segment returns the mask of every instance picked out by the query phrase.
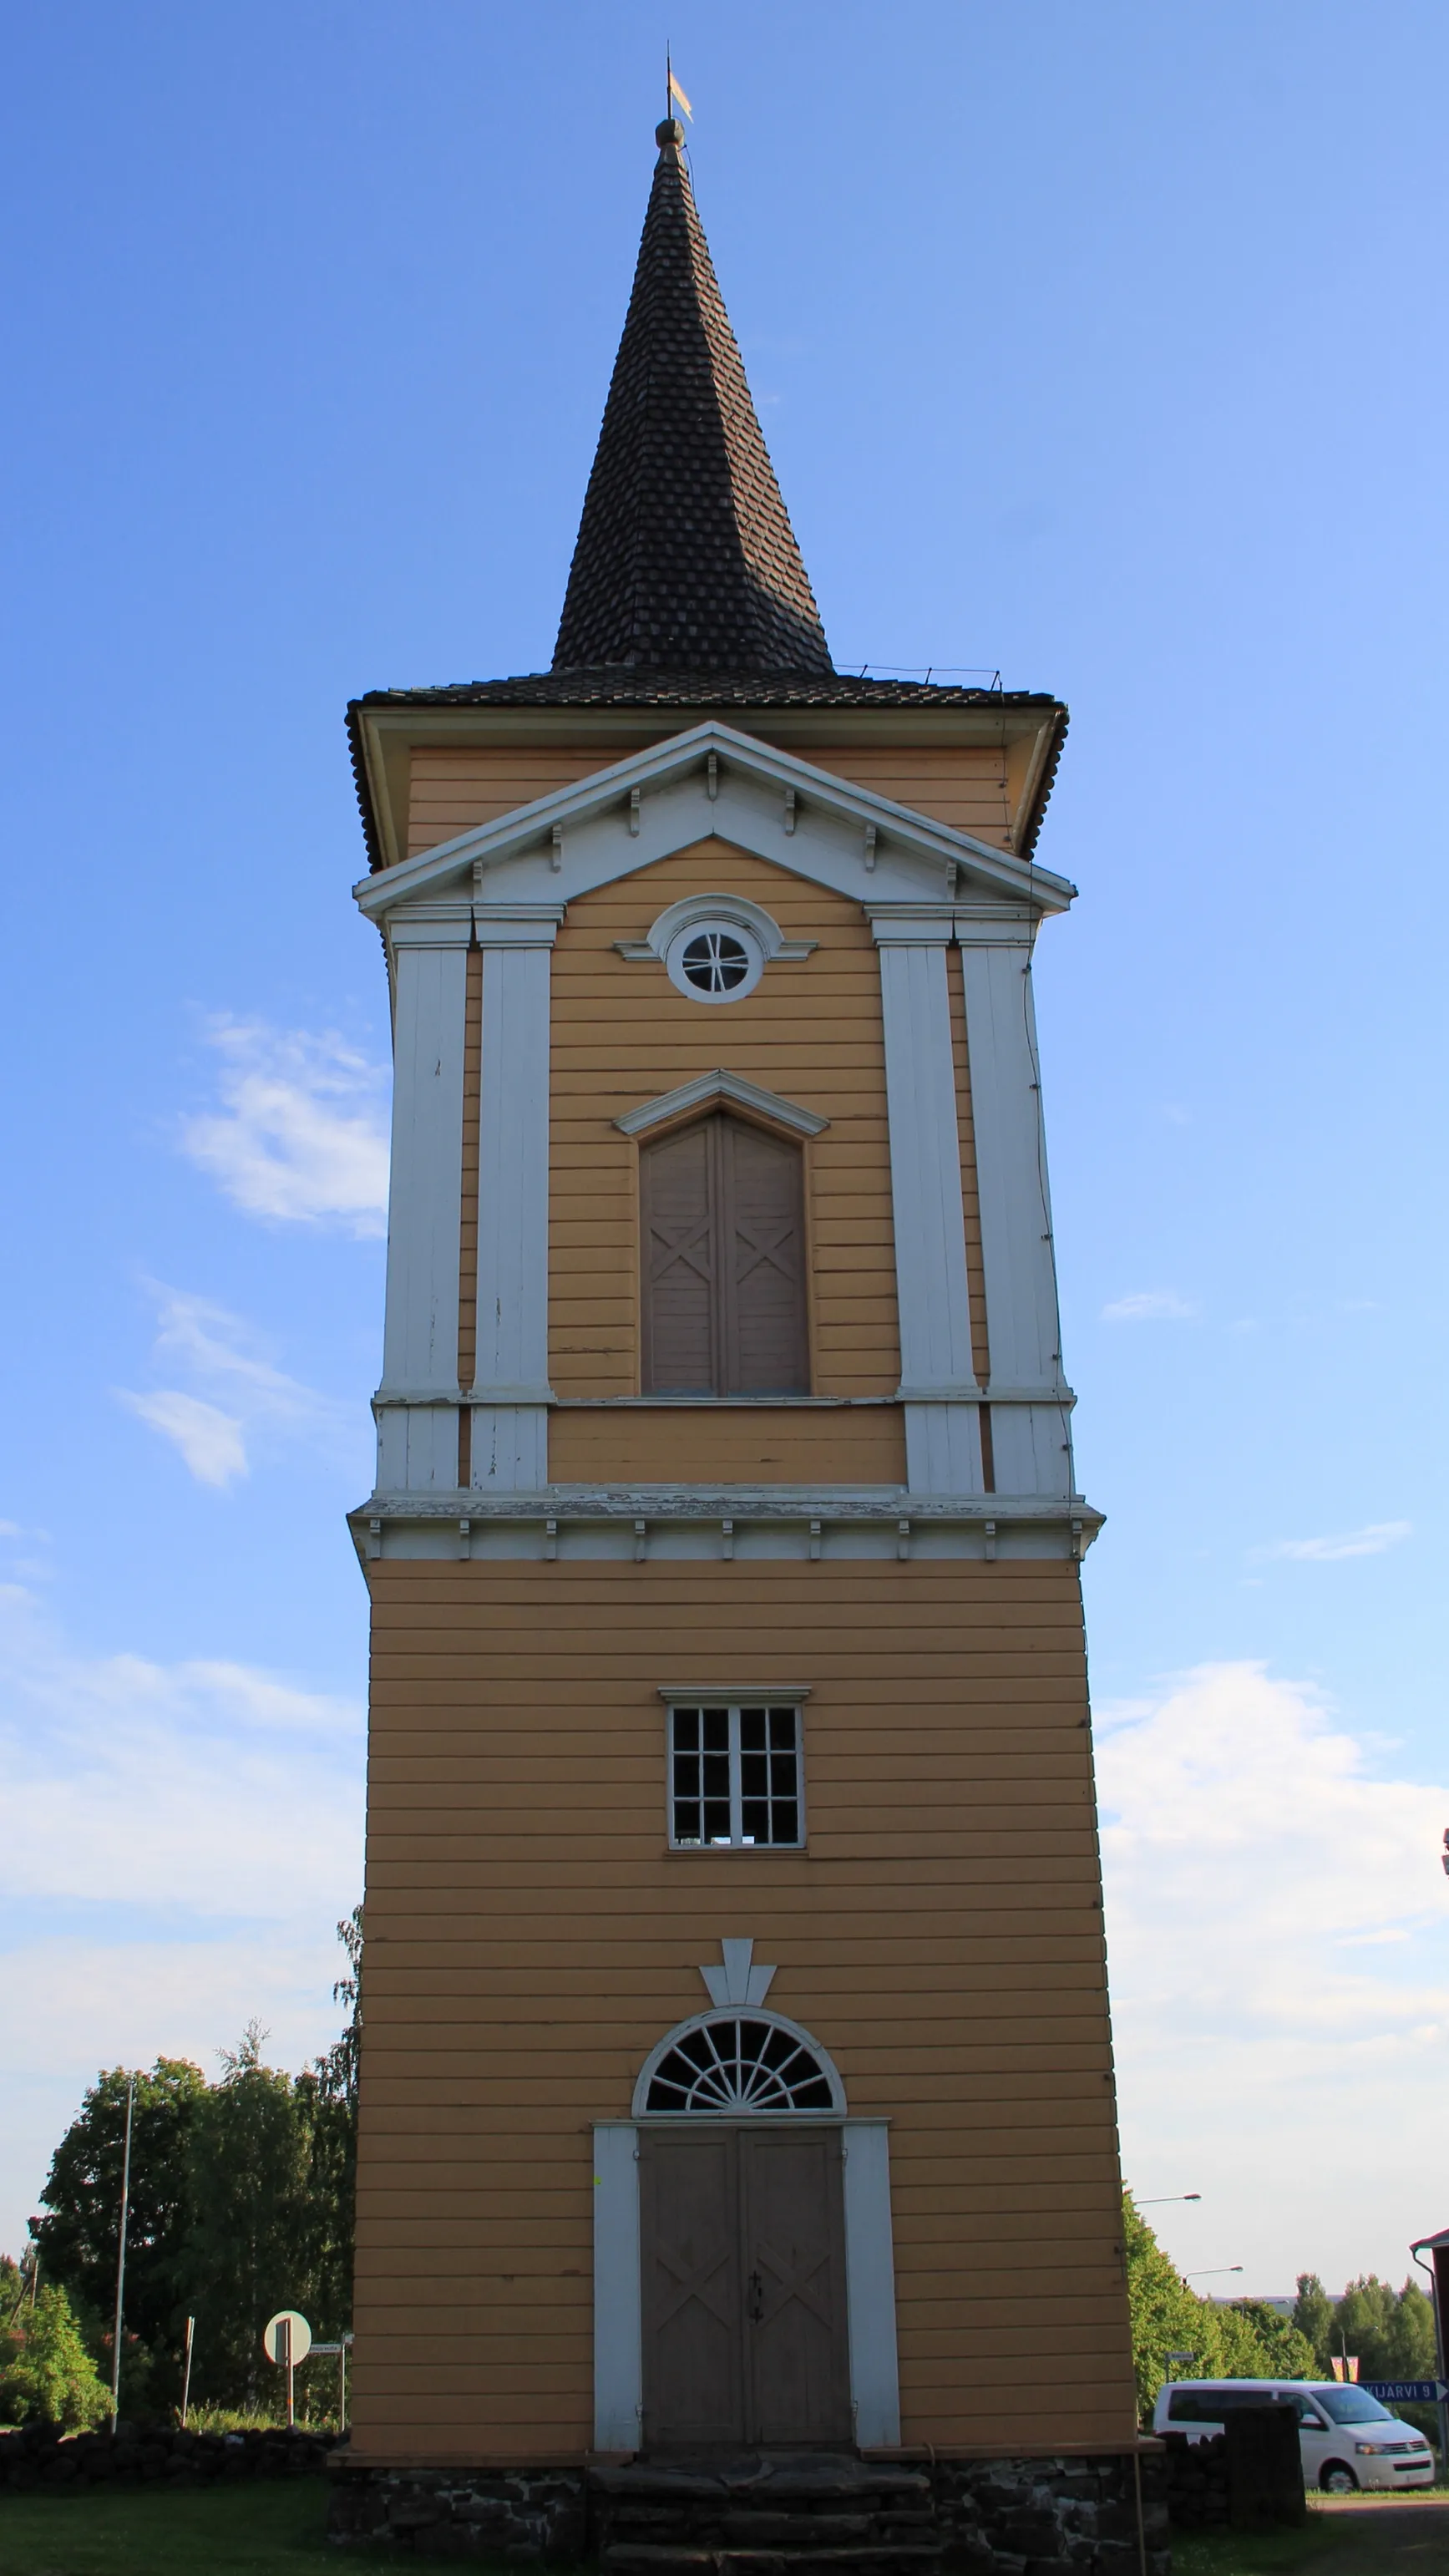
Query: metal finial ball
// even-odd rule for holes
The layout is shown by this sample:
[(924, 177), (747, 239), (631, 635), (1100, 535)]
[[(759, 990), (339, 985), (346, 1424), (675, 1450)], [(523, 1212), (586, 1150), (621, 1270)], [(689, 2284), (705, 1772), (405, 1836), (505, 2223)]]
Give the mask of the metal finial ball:
[(684, 143), (685, 135), (683, 126), (676, 118), (663, 120), (656, 128), (655, 139), (661, 148), (672, 145), (679, 146)]

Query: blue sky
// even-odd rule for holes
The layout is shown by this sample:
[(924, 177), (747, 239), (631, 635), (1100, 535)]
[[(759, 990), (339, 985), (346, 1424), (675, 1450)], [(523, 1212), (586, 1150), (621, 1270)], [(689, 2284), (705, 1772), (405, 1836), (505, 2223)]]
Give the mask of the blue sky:
[[(1083, 1484), (1110, 1517), (1086, 1580), (1102, 1756), (1126, 2167), (1143, 2193), (1204, 2192), (1166, 2233), (1186, 2268), (1243, 2262), (1245, 2288), (1406, 2268), (1406, 2239), (1446, 2222), (1441, 2150), (1449, 2104), (1449, 1756), (1443, 1728), (1441, 710), (1445, 653), (1443, 10), (1423, 5), (985, 6), (670, 6), (702, 217), (837, 660), (980, 671), (1067, 697), (1074, 722), (1041, 853), (1083, 891), (1037, 968), (1057, 1230)], [(294, 2064), (331, 2035), (332, 1922), (357, 1894), (365, 1602), (342, 1515), (367, 1490), (380, 1319), (386, 1001), (378, 945), (348, 900), (363, 861), (340, 716), (360, 688), (489, 676), (547, 662), (648, 188), (666, 21), (653, 5), (127, 7), (57, 5), (7, 19), (4, 492), (7, 1209), (0, 1277), (6, 1351), (3, 2038), (12, 2107), (0, 2146), (0, 2244), (17, 2244), (55, 2138), (97, 2063), (217, 2050), (256, 2012)]]

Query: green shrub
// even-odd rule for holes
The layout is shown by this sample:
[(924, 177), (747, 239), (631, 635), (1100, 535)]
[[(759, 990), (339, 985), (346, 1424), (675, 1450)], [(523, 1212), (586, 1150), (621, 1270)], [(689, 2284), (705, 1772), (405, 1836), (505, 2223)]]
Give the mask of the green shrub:
[(33, 2307), (26, 2303), (0, 2337), (0, 2418), (13, 2424), (38, 2419), (67, 2431), (91, 2429), (109, 2413), (110, 2396), (91, 2359), (64, 2290), (41, 2285)]

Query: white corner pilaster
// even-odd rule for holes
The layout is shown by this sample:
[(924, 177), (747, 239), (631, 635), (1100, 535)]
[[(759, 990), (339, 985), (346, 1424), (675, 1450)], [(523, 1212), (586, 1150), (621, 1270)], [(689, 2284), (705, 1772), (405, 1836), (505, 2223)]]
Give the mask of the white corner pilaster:
[(393, 968), (394, 1073), (383, 1379), (374, 1402), (378, 1431), (378, 1487), (386, 1492), (457, 1486), (459, 1268), (466, 956), (471, 934), (471, 907), (465, 899), (417, 902), (388, 914), (386, 927)]
[(983, 1490), (977, 1384), (973, 1372), (959, 1140), (946, 961), (952, 930), (951, 912), (922, 905), (867, 906), (880, 955), (895, 1251), (909, 1489), (925, 1493), (978, 1493)]
[(640, 2446), (642, 2416), (642, 2309), (638, 2132), (633, 2122), (598, 2122), (593, 2127), (593, 2213), (595, 2449), (632, 2452)]
[(479, 906), (474, 919), (482, 957), (482, 1026), (479, 1173), (476, 1375), (472, 1390), (471, 1483), (478, 1491), (535, 1491), (547, 1483), (548, 1371), (548, 1192), (550, 953), (563, 912), (562, 905)]
[(1031, 971), (1034, 920), (1026, 910), (957, 907), (956, 934), (961, 944), (991, 1376), (989, 1389), (996, 1487), (1004, 1493), (1066, 1497), (1074, 1491), (1070, 1426), (1071, 1393), (1062, 1371), (1057, 1290)]
[(850, 2373), (856, 2444), (861, 2448), (894, 2447), (901, 2441), (894, 2266), (888, 2159), (889, 2125), (885, 2119), (847, 2118), (844, 2124), (844, 2197)]

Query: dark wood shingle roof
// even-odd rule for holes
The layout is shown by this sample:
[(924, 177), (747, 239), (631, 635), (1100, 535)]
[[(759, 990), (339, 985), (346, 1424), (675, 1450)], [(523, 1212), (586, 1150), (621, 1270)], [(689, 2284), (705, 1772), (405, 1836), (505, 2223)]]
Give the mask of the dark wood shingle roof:
[(679, 124), (669, 120), (656, 130), (660, 147), (629, 305), (585, 501), (553, 661), (554, 673), (622, 666), (658, 672), (831, 677), (832, 665), (810, 584), (776, 481), (692, 197)]

